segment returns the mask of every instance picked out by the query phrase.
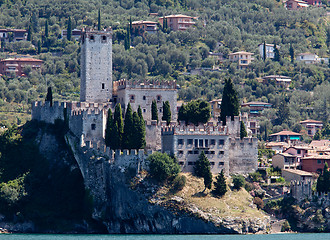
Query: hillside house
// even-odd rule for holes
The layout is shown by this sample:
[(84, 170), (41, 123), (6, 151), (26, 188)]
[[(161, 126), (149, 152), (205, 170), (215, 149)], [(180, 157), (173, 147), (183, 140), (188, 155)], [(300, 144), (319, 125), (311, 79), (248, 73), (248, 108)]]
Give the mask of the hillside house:
[(272, 106), (272, 104), (263, 102), (247, 102), (242, 104), (241, 107), (248, 107), (250, 108), (249, 115), (252, 116), (260, 116), (261, 112), (266, 108), (271, 108)]
[(9, 42), (26, 41), (27, 39), (27, 31), (23, 29), (0, 29), (0, 41), (5, 42)]
[(317, 131), (321, 131), (323, 126), (323, 125), (322, 121), (313, 120), (307, 119), (308, 120), (300, 121), (300, 123), (303, 127), (307, 129), (307, 132), (308, 136), (313, 137)]
[(221, 105), (222, 99), (218, 99), (210, 101), (209, 102), (211, 109), (211, 118), (212, 116), (215, 120), (216, 119), (220, 116), (221, 109)]
[[(274, 44), (267, 44), (266, 42), (266, 58), (268, 58), (273, 59), (274, 57)], [(262, 43), (258, 45), (259, 52), (262, 59), (264, 56), (264, 43)], [(279, 46), (276, 47), (279, 48)]]
[(296, 169), (282, 169), (281, 173), (283, 178), (288, 182), (295, 181), (302, 181), (313, 180), (313, 174), (312, 174), (309, 172), (304, 171)]
[[(82, 30), (77, 29), (73, 29), (71, 35), (73, 40), (74, 38), (77, 41), (79, 41), (82, 34)], [(66, 39), (67, 37), (67, 30), (65, 29), (63, 30), (62, 31), (62, 39)]]
[(289, 144), (285, 142), (269, 142), (265, 144), (265, 146), (267, 149), (271, 149), (272, 150), (276, 152), (274, 153), (281, 153), (286, 150), (289, 146)]
[(285, 7), (289, 10), (298, 10), (309, 7), (309, 5), (306, 1), (296, 0), (287, 0), (285, 3)]
[(135, 35), (145, 36), (144, 35), (145, 33), (152, 34), (156, 33), (157, 31), (157, 22), (150, 21), (146, 21), (140, 20), (142, 21), (136, 21), (132, 22), (132, 30)]
[(313, 148), (318, 155), (330, 155), (330, 140), (314, 140), (308, 145), (312, 148)]
[(320, 57), (319, 59), (318, 55), (311, 53), (301, 53), (297, 55), (296, 60), (302, 62), (304, 62), (306, 64), (315, 64), (320, 62)]
[(254, 59), (252, 58), (253, 54), (253, 53), (241, 51), (241, 52), (230, 53), (228, 56), (229, 56), (229, 60), (233, 62), (237, 62), (238, 64), (238, 69), (244, 69), (248, 67), (248, 66)]
[(179, 14), (181, 15), (170, 15), (162, 17), (159, 18), (159, 21), (162, 26), (163, 26), (164, 21), (167, 21), (167, 25), (171, 30), (176, 31), (184, 31), (192, 27), (196, 23), (192, 20), (196, 18), (189, 16)]
[(322, 173), (324, 168), (325, 163), (327, 163), (329, 167), (330, 165), (330, 155), (311, 155), (303, 158), (301, 158), (302, 170), (309, 172)]
[(295, 141), (300, 141), (301, 139), (301, 134), (290, 131), (280, 131), (282, 132), (275, 133), (270, 135), (270, 141), (284, 142)]
[(296, 169), (300, 167), (300, 163), (297, 162), (297, 156), (294, 155), (289, 153), (277, 153), (279, 154), (275, 154), (272, 158), (272, 164), (274, 168), (285, 169)]
[(0, 60), (0, 75), (8, 75), (15, 72), (16, 76), (23, 76), (24, 74), (24, 68), (28, 66), (29, 66), (34, 70), (40, 70), (42, 66), (43, 62), (42, 60), (31, 58), (9, 58), (7, 59)]
[(285, 88), (289, 88), (289, 87), (291, 83), (291, 78), (287, 76), (277, 75), (268, 75), (270, 76), (266, 76), (262, 77), (263, 81), (263, 83), (268, 84), (274, 82), (276, 86), (280, 86)]

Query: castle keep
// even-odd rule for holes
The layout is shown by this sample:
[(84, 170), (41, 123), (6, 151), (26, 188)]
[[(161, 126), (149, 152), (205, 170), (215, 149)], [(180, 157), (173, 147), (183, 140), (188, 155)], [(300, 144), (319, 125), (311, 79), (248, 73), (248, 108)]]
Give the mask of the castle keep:
[[(200, 153), (204, 151), (211, 164), (211, 171), (216, 174), (224, 169), (226, 175), (233, 174), (245, 174), (255, 171), (257, 167), (257, 139), (250, 137), (240, 140), (240, 121), (248, 122), (244, 117), (236, 117), (232, 120), (228, 117), (226, 126), (222, 126), (222, 123), (209, 123), (197, 126), (188, 126), (182, 123), (177, 123), (177, 86), (175, 81), (136, 81), (128, 80), (112, 81), (112, 35), (110, 30), (100, 31), (88, 31), (83, 31), (81, 42), (81, 83), (80, 102), (56, 102), (51, 106), (49, 102), (36, 102), (32, 104), (32, 119), (53, 124), (58, 118), (66, 122), (70, 130), (79, 143), (77, 151), (82, 151), (91, 155), (95, 154), (103, 157), (112, 163), (125, 168), (131, 166), (138, 169), (143, 166), (146, 155), (142, 151), (129, 153), (128, 150), (114, 152), (104, 146), (104, 142), (107, 113), (110, 107), (113, 111), (115, 104), (120, 103), (123, 109), (130, 103), (134, 112), (140, 105), (146, 124), (146, 148), (150, 150), (156, 150), (176, 155), (183, 172), (191, 172)], [(169, 101), (172, 115), (172, 121), (168, 127), (165, 122), (151, 120), (151, 103), (155, 100), (157, 104), (158, 116), (161, 120), (163, 109), (163, 102)], [(68, 144), (77, 146), (70, 140)]]

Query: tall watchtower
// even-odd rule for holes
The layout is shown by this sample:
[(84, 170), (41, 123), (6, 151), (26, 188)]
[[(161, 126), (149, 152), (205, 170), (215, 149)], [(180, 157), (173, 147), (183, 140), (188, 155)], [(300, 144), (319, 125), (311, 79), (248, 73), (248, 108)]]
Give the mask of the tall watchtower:
[(81, 41), (81, 74), (80, 97), (80, 102), (107, 102), (111, 99), (112, 95), (112, 34), (111, 30), (107, 31), (91, 31), (87, 30), (83, 31)]

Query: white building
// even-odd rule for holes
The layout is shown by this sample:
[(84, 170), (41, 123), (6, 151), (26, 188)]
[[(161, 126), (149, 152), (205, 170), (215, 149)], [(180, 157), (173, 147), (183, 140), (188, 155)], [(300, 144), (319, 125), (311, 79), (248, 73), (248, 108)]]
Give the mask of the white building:
[(311, 53), (301, 53), (297, 55), (296, 60), (299, 61), (303, 62), (307, 64), (315, 64), (320, 62), (320, 57), (319, 59), (318, 55)]
[[(274, 44), (267, 44), (266, 42), (266, 58), (270, 58), (273, 59), (274, 57)], [(259, 47), (259, 52), (262, 59), (264, 56), (264, 43), (261, 44), (259, 44), (258, 49)], [(279, 46), (276, 47), (279, 48)]]

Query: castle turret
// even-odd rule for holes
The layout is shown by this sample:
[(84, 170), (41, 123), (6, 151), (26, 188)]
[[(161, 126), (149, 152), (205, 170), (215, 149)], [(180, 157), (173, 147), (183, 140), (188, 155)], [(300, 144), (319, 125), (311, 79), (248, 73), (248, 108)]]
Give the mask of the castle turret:
[(111, 30), (107, 31), (86, 31), (88, 30), (82, 32), (81, 45), (81, 74), (80, 97), (80, 102), (107, 102), (111, 99), (112, 95), (112, 34)]

